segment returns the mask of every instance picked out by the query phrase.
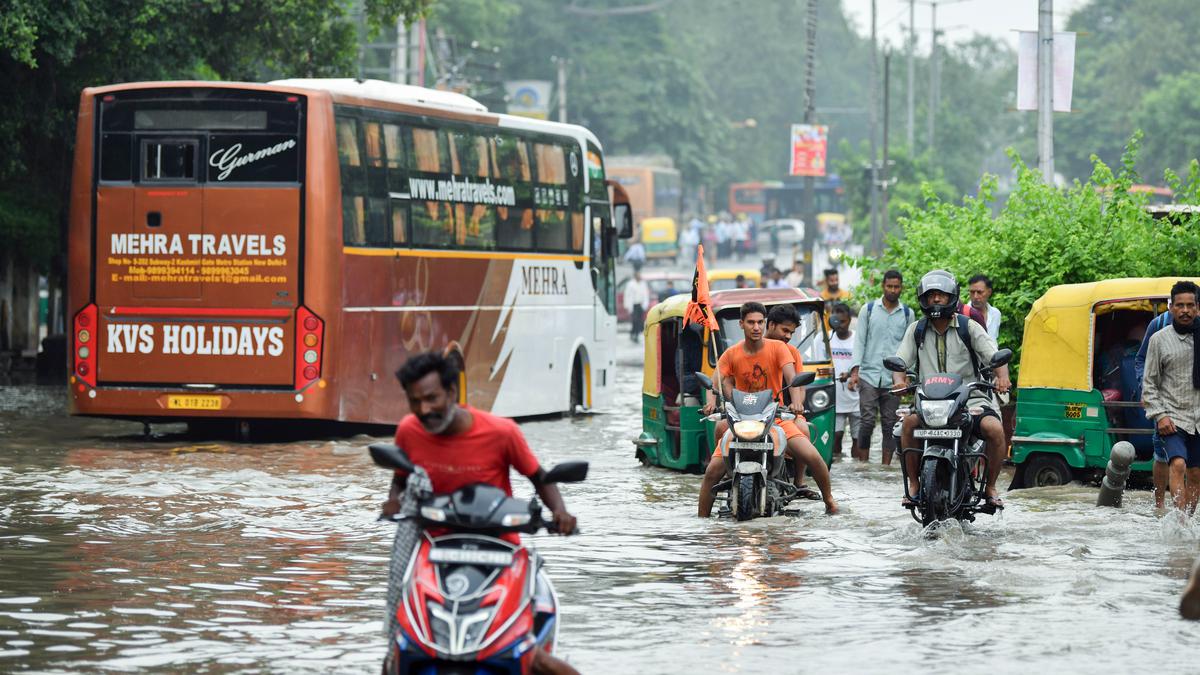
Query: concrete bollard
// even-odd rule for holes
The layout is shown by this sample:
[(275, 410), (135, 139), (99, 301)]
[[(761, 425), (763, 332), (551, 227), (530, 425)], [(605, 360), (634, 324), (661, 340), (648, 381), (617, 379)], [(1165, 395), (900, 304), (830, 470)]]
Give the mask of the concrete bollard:
[(1130, 471), (1130, 467), (1135, 457), (1134, 447), (1128, 441), (1121, 441), (1114, 444), (1097, 499), (1097, 506), (1104, 506), (1121, 507), (1123, 494)]

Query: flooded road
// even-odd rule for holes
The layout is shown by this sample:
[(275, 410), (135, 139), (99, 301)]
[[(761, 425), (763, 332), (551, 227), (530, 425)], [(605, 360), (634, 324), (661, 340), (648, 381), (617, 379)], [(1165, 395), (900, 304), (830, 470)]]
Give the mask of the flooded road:
[[(545, 465), (576, 457), (593, 462), (588, 482), (562, 489), (585, 534), (567, 539), (540, 536), (532, 539), (547, 558), (563, 604), (561, 651), (586, 673), (753, 672), (958, 672), (968, 668), (997, 672), (1026, 672), (1034, 665), (1062, 672), (1199, 672), (1193, 655), (1200, 626), (1177, 619), (1177, 599), (1197, 549), (1200, 525), (1154, 514), (1149, 492), (1129, 492), (1124, 510), (1094, 508), (1096, 489), (1079, 485), (1009, 493), (1005, 515), (927, 537), (899, 505), (899, 470), (839, 462), (831, 473), (843, 514), (826, 518), (815, 501), (801, 515), (741, 524), (693, 517), (699, 477), (640, 467), (629, 444), (640, 428), (638, 351), (625, 348), (614, 414), (524, 423), (522, 428)], [(373, 522), (389, 478), (371, 464), (364, 449), (370, 437), (269, 444), (198, 443), (177, 435), (145, 442), (140, 425), (65, 418), (59, 389), (0, 389), (0, 671), (376, 672), (384, 651), (380, 628), (391, 527)]]

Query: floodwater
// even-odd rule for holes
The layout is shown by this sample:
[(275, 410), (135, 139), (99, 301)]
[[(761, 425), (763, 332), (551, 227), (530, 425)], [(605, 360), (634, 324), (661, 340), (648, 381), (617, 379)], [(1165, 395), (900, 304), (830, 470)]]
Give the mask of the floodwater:
[[(562, 489), (584, 532), (572, 538), (532, 537), (547, 559), (562, 602), (561, 653), (585, 673), (769, 672), (1027, 672), (1034, 666), (1058, 672), (1200, 672), (1195, 656), (1200, 625), (1178, 619), (1177, 600), (1200, 541), (1200, 523), (1155, 515), (1149, 492), (1128, 492), (1124, 510), (1094, 508), (1095, 488), (1080, 485), (1009, 493), (1005, 514), (927, 536), (899, 505), (898, 470), (840, 461), (832, 471), (842, 515), (824, 517), (818, 501), (804, 504), (802, 514), (742, 524), (694, 518), (698, 477), (639, 466), (630, 441), (640, 428), (638, 351), (625, 347), (615, 413), (584, 418), (529, 422), (521, 426), (545, 464), (576, 457), (592, 461), (589, 481)], [(0, 389), (0, 671), (376, 672), (384, 650), (380, 627), (391, 526), (373, 521), (389, 480), (366, 456), (368, 437), (269, 444), (200, 443), (166, 429), (166, 437), (144, 441), (138, 424), (65, 418), (59, 389)]]

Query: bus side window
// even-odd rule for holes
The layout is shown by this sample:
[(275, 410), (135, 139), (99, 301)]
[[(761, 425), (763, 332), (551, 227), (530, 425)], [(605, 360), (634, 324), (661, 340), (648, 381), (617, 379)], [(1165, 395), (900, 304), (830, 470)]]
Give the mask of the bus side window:
[(133, 149), (131, 135), (122, 133), (103, 133), (100, 150), (100, 181), (132, 181)]
[(360, 144), (360, 127), (357, 119), (339, 116), (336, 123), (338, 152), (341, 176), (344, 244), (359, 245), (366, 243), (365, 220), (366, 213), (365, 194), (365, 179)]
[(566, 186), (567, 182), (566, 156), (562, 146), (538, 142), (533, 145), (538, 184), (534, 189), (534, 201), (538, 208), (536, 214), (536, 232), (535, 239), (537, 251), (562, 252), (571, 250), (568, 216), (569, 190)]
[(401, 195), (407, 195), (410, 189), (405, 176), (408, 159), (405, 154), (405, 145), (411, 147), (411, 139), (405, 140), (407, 130), (395, 124), (385, 123), (383, 129), (385, 160), (387, 170), (389, 197), (389, 221), (391, 225), (391, 244), (396, 245), (404, 245), (408, 243), (409, 200)]
[(384, 156), (384, 136), (382, 126), (378, 121), (365, 121), (362, 126), (364, 132), (367, 182), (367, 203), (366, 212), (367, 220), (365, 229), (366, 241), (371, 246), (390, 246), (392, 242), (392, 228), (389, 219), (389, 210), (388, 179)]
[(515, 191), (515, 206), (500, 206), (496, 208), (496, 239), (497, 247), (504, 250), (529, 251), (534, 249), (533, 233), (534, 215), (531, 205), (533, 197), (532, 174), (528, 144), (522, 137), (501, 132), (493, 137), (493, 178), (496, 182), (512, 185)]

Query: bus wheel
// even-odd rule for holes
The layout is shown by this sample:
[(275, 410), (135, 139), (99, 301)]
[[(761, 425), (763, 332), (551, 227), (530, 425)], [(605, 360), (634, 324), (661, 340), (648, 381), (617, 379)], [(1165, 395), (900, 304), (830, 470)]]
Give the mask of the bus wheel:
[(581, 355), (577, 353), (574, 359), (570, 380), (570, 388), (569, 415), (577, 415), (582, 412), (583, 402), (584, 386), (582, 368), (582, 360)]

